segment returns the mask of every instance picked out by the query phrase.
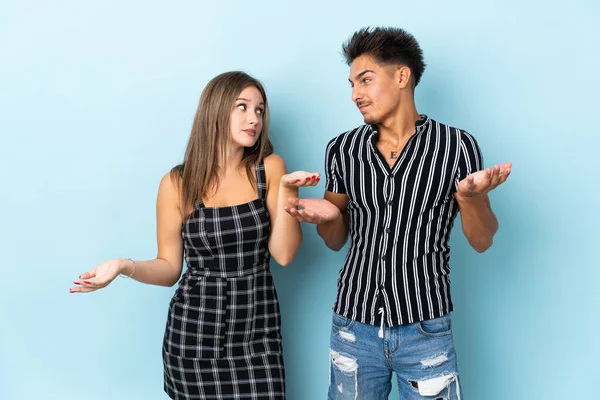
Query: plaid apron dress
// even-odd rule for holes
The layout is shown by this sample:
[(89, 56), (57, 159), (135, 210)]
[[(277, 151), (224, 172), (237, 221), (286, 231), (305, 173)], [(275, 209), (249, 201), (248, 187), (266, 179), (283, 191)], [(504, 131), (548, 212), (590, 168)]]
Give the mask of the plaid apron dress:
[(269, 266), (268, 240), (270, 231), (270, 221), (266, 203), (266, 179), (264, 163), (255, 166), (259, 199), (243, 204), (225, 207), (207, 207), (200, 201), (182, 226), (182, 230), (187, 268), (170, 303), (163, 344), (164, 390), (173, 399), (285, 399), (284, 369), (281, 344), (279, 304)]

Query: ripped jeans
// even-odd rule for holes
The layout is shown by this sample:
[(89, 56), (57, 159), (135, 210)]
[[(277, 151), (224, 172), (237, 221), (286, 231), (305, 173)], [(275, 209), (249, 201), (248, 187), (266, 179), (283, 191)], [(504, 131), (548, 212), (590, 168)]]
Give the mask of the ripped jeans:
[(374, 400), (387, 399), (391, 389), (392, 372), (396, 372), (401, 400), (431, 399), (460, 400), (460, 387), (458, 376), (456, 357), (452, 335), (450, 314), (434, 319), (402, 326), (388, 328), (365, 324), (345, 318), (334, 313), (331, 337), (330, 360), (330, 381), (328, 399), (345, 399)]

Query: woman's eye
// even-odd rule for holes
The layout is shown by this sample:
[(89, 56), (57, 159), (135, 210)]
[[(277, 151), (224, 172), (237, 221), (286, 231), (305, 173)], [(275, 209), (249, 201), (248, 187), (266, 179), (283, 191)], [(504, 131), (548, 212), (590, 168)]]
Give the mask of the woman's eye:
[(240, 104), (236, 106), (237, 108), (242, 110), (246, 110), (246, 105), (244, 104)]

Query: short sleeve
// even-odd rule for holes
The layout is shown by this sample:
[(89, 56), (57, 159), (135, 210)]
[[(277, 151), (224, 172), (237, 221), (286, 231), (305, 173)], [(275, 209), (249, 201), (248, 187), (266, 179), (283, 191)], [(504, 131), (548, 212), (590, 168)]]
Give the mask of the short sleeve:
[(346, 194), (346, 189), (341, 171), (341, 166), (339, 162), (339, 145), (336, 145), (336, 140), (334, 139), (327, 146), (325, 162), (326, 186), (326, 190), (332, 192), (337, 193)]
[(462, 180), (472, 173), (482, 170), (484, 165), (482, 153), (475, 138), (467, 132), (461, 132), (460, 150), (458, 168), (456, 180), (456, 186)]

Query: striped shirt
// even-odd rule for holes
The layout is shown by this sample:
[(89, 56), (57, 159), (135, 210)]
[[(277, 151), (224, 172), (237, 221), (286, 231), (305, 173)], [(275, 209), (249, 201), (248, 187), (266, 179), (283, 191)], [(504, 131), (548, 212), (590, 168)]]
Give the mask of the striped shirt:
[[(459, 208), (454, 196), (458, 182), (470, 174), (483, 168), (482, 155), (474, 138), (468, 132), (441, 124), (423, 115), (416, 123), (415, 133), (408, 141), (391, 168), (376, 146), (378, 134), (376, 125), (364, 125), (338, 136), (329, 142), (326, 153), (326, 190), (348, 195), (350, 248), (339, 276), (337, 297), (333, 309), (338, 315), (367, 324), (394, 326), (440, 317), (453, 310), (450, 292), (449, 235)], [(379, 310), (383, 311), (383, 323)]]

